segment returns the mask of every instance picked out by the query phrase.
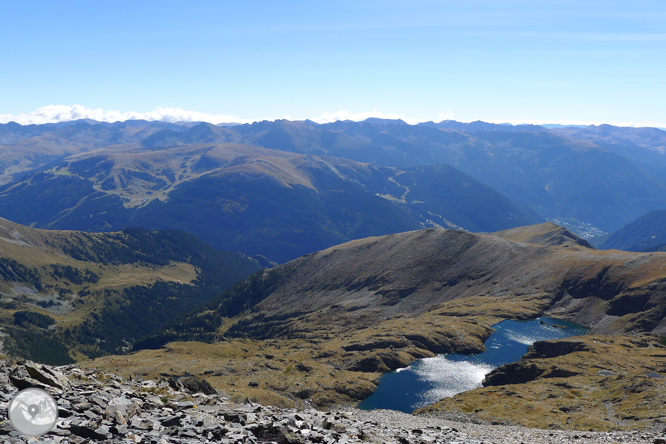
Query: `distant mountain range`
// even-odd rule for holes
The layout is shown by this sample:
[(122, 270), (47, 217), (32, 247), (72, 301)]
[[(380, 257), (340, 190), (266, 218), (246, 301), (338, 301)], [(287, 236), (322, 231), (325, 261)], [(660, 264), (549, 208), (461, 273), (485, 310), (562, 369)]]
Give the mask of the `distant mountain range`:
[[(101, 156), (112, 156), (125, 151), (153, 153), (196, 145), (234, 143), (305, 155), (343, 158), (369, 164), (378, 171), (383, 167), (404, 169), (426, 167), (449, 165), (498, 191), (506, 198), (523, 205), (519, 212), (511, 211), (517, 223), (531, 223), (546, 219), (569, 221), (571, 230), (586, 224), (608, 233), (613, 232), (651, 211), (666, 209), (666, 132), (655, 128), (626, 128), (604, 125), (583, 127), (573, 126), (502, 125), (483, 122), (462, 123), (453, 121), (431, 122), (411, 125), (399, 120), (369, 119), (363, 122), (340, 121), (323, 125), (310, 121), (267, 121), (231, 126), (134, 121), (112, 123), (78, 122), (56, 125), (0, 125), (0, 169), (5, 185), (1, 200), (10, 201), (14, 193), (24, 193), (25, 174), (53, 170), (61, 171), (69, 162), (80, 163), (82, 154), (94, 152)], [(26, 223), (57, 227), (58, 212), (77, 206), (70, 202), (45, 215), (46, 220), (38, 221), (17, 210), (13, 212), (0, 211), (0, 215)], [(474, 231), (492, 231), (503, 227), (475, 223), (468, 217), (456, 219), (429, 208), (415, 219), (420, 225), (428, 211), (466, 229)], [(94, 220), (96, 212), (103, 212), (103, 199), (88, 199), (81, 204)], [(335, 227), (330, 237), (337, 242), (363, 235), (388, 233), (384, 231), (337, 234)], [(90, 229), (109, 229), (125, 226), (128, 216), (118, 215), (116, 221)], [(131, 187), (141, 186), (139, 176), (129, 175)], [(297, 247), (286, 258), (294, 258), (308, 250)], [(397, 222), (401, 230), (425, 226)], [(373, 188), (367, 190), (381, 195), (402, 196)], [(149, 161), (140, 170), (154, 177)], [(138, 222), (146, 210), (139, 209), (132, 220)], [(100, 206), (96, 211), (88, 211), (89, 200)], [(333, 243), (324, 242), (313, 246), (309, 252)], [(122, 183), (114, 180), (103, 185), (122, 187)], [(63, 202), (71, 198), (54, 194), (55, 200)], [(124, 207), (128, 204), (122, 192), (117, 194)], [(451, 202), (445, 202), (448, 209), (461, 213)], [(177, 184), (171, 188), (184, 193), (184, 185)], [(113, 212), (105, 212), (109, 219), (116, 217)], [(228, 248), (228, 242), (217, 245)], [(85, 187), (85, 182), (73, 187)]]

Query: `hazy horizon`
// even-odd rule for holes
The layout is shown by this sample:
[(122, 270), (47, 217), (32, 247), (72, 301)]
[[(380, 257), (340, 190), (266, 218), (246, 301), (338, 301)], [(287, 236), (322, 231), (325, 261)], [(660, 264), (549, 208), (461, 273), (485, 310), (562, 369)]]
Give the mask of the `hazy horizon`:
[(458, 119), (447, 116), (426, 120), (419, 120), (396, 114), (384, 114), (379, 111), (353, 114), (346, 111), (341, 111), (334, 113), (325, 113), (318, 117), (291, 118), (293, 117), (262, 118), (251, 120), (238, 118), (234, 116), (216, 115), (171, 108), (159, 108), (151, 112), (131, 112), (108, 111), (86, 108), (79, 105), (73, 106), (48, 106), (26, 114), (8, 114), (0, 115), (0, 124), (14, 122), (22, 125), (63, 123), (80, 120), (91, 120), (108, 123), (121, 122), (132, 120), (140, 120), (177, 123), (193, 123), (204, 122), (214, 124), (240, 124), (257, 122), (266, 120), (272, 121), (285, 119), (295, 121), (301, 121), (310, 120), (320, 124), (346, 120), (361, 121), (371, 118), (402, 120), (409, 124), (416, 124), (429, 121), (438, 122), (449, 120), (465, 123), (480, 121), (496, 124), (515, 125), (541, 125), (578, 126), (601, 125), (605, 124), (622, 127), (651, 127), (666, 130), (666, 124), (651, 123), (618, 122), (529, 120), (519, 121), (473, 119), (466, 120)]

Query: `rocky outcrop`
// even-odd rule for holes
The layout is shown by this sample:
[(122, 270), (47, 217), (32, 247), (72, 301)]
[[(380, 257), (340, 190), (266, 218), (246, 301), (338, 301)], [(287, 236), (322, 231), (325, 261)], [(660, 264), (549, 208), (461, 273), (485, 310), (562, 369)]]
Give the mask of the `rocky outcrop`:
[(493, 386), (524, 383), (536, 379), (544, 373), (544, 370), (535, 364), (531, 363), (516, 362), (503, 365), (488, 373), (482, 383), (484, 387)]
[(205, 380), (201, 380), (193, 376), (182, 376), (184, 377), (173, 378), (169, 380), (170, 386), (175, 389), (184, 391), (191, 394), (200, 393), (207, 395), (212, 395), (217, 394), (216, 390)]
[(589, 351), (589, 348), (583, 340), (564, 340), (538, 341), (531, 345), (520, 361), (503, 365), (488, 373), (483, 382), (484, 387), (526, 383), (541, 377), (548, 378), (558, 378), (576, 376), (579, 372), (569, 369), (562, 368), (542, 361), (535, 361), (535, 359), (543, 359), (559, 357), (578, 351)]
[(70, 382), (62, 373), (55, 371), (52, 367), (36, 363), (29, 361), (9, 366), (6, 376), (12, 384), (20, 390), (32, 387), (39, 388), (46, 391), (57, 394), (62, 393), (70, 388)]
[(519, 361), (519, 362), (506, 364), (497, 368), (488, 374), (482, 383), (484, 387), (526, 383), (541, 377), (548, 378), (564, 378), (578, 375), (579, 372), (553, 366), (544, 366), (534, 362)]
[(523, 360), (541, 358), (550, 358), (562, 356), (571, 353), (579, 351), (589, 351), (589, 348), (584, 341), (578, 340), (551, 340), (549, 341), (538, 341), (528, 347), (526, 354), (521, 359)]
[(387, 350), (383, 351), (372, 353), (360, 359), (350, 366), (349, 370), (353, 371), (368, 372), (378, 372), (383, 373), (408, 366), (410, 362), (414, 360), (412, 356), (405, 353), (400, 353), (393, 350)]

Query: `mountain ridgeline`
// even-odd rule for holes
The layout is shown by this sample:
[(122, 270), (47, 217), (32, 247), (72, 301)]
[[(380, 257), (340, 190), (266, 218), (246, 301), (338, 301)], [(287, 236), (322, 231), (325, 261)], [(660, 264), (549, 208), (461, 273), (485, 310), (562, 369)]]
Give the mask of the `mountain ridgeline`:
[[(326, 406), (359, 402), (374, 392), (379, 374), (404, 367), (418, 359), (449, 353), (481, 353), (496, 324), (504, 319), (529, 320), (545, 314), (575, 321), (610, 340), (608, 335), (643, 331), (658, 335), (666, 334), (666, 253), (635, 253), (597, 250), (565, 228), (547, 223), (480, 235), (462, 230), (427, 229), (351, 241), (251, 275), (193, 312), (175, 318), (161, 330), (134, 344), (134, 353), (119, 358), (105, 357), (95, 363), (97, 367), (112, 369), (126, 365), (146, 375), (158, 375), (165, 366), (202, 375), (228, 396), (287, 406)], [(627, 381), (646, 388), (645, 397), (656, 396), (646, 375), (633, 375), (612, 385), (618, 394), (625, 390)], [(572, 376), (571, 363), (558, 363), (556, 368), (552, 361), (538, 364), (554, 377)], [(593, 379), (580, 392), (597, 393), (605, 386), (592, 367)], [(603, 395), (604, 406), (623, 413), (622, 397)], [(511, 392), (501, 392), (496, 399), (524, 406), (525, 400), (512, 398)], [(559, 390), (556, 385), (569, 382), (546, 377), (542, 390)], [(630, 369), (633, 351), (616, 364)], [(192, 363), (191, 354), (196, 351), (198, 362)], [(525, 418), (538, 419), (536, 413)], [(653, 335), (650, 344), (660, 339)]]
[[(267, 148), (277, 157), (298, 154), (315, 159), (345, 158), (376, 168), (387, 167), (402, 171), (444, 165), (452, 166), (518, 203), (521, 211), (513, 211), (515, 226), (554, 219), (586, 237), (615, 231), (651, 211), (666, 209), (666, 132), (655, 128), (621, 128), (608, 125), (548, 128), (536, 125), (500, 125), (481, 122), (464, 123), (448, 121), (409, 125), (399, 120), (369, 119), (363, 122), (340, 121), (321, 125), (311, 121), (267, 121), (232, 126), (136, 121), (109, 123), (83, 121), (54, 125), (0, 125), (0, 170), (3, 184), (2, 201), (12, 201), (0, 210), (0, 216), (41, 227), (109, 230), (126, 228), (129, 217), (117, 208), (135, 208), (140, 220), (146, 206), (156, 200), (169, 204), (175, 190), (186, 195), (184, 182), (193, 182), (192, 174), (183, 171), (182, 157), (172, 150), (224, 144), (236, 144)], [(221, 248), (233, 248), (228, 239), (239, 238), (238, 248), (254, 255), (257, 245), (273, 240), (292, 252), (272, 259), (282, 261), (354, 238), (430, 226), (423, 218), (445, 227), (457, 225), (472, 231), (490, 231), (507, 228), (478, 223), (463, 213), (449, 201), (441, 202), (452, 214), (425, 208), (417, 218), (418, 226), (404, 220), (388, 230), (353, 230), (356, 223), (346, 219), (342, 225), (327, 220), (322, 228), (321, 211), (337, 211), (337, 207), (295, 195), (289, 198), (308, 200), (307, 208), (294, 209), (301, 214), (316, 210), (311, 222), (323, 233), (313, 234), (311, 228), (299, 227), (299, 232), (281, 235), (272, 221), (261, 233), (241, 234), (214, 210), (201, 209), (205, 215), (217, 214), (211, 224), (224, 232), (205, 240)], [(26, 194), (27, 183), (38, 184), (49, 178), (52, 191), (39, 202), (46, 210), (42, 221), (22, 208), (11, 210)], [(383, 173), (383, 182), (392, 177), (398, 183), (372, 188), (359, 179), (370, 193), (401, 199), (408, 185), (394, 175)], [(173, 210), (158, 217), (170, 228), (183, 228), (200, 237), (212, 230), (186, 226), (186, 222), (172, 220)], [(88, 227), (72, 226), (68, 215), (92, 218)], [(273, 217), (292, 218), (291, 208), (278, 217), (274, 212), (284, 207), (284, 202), (275, 208), (267, 207)], [(196, 173), (212, 175), (205, 161), (190, 165), (199, 169)], [(412, 177), (418, 183), (431, 175), (430, 170)], [(133, 153), (129, 164), (123, 164), (122, 153)], [(436, 193), (439, 200), (451, 193), (450, 188)], [(491, 214), (490, 219), (512, 217), (507, 214)], [(244, 184), (241, 190), (234, 188), (228, 192), (245, 194)], [(206, 184), (203, 195), (218, 184)], [(145, 226), (151, 229), (151, 216), (146, 216)], [(245, 179), (257, 178), (245, 171)], [(450, 222), (441, 224), (440, 216)], [(234, 162), (245, 162), (238, 156)], [(272, 173), (264, 171), (264, 178)]]
[(259, 272), (228, 290), (195, 313), (176, 320), (161, 334), (141, 343), (139, 347), (161, 345), (170, 340), (213, 340), (223, 337), (246, 337), (258, 339), (327, 337), (346, 330), (376, 329), (401, 319), (403, 330), (386, 333), (392, 337), (413, 336), (415, 342), (432, 352), (443, 352), (437, 341), (416, 338), (409, 330), (433, 316), (441, 321), (450, 316), (524, 319), (536, 317), (546, 312), (575, 321), (602, 333), (616, 333), (635, 330), (662, 333), (666, 331), (666, 255), (659, 253), (624, 253), (599, 251), (563, 228), (549, 223), (484, 235), (455, 230), (431, 229), (357, 240), (309, 255), (271, 269)]
[(4, 330), (3, 353), (55, 364), (71, 362), (73, 358), (92, 357), (110, 353), (118, 353), (131, 348), (132, 343), (154, 331), (176, 316), (199, 307), (239, 280), (261, 268), (261, 262), (239, 254), (215, 250), (187, 233), (172, 231), (150, 231), (133, 228), (118, 232), (93, 234), (80, 232), (37, 230), (0, 219), (0, 325)]
[(47, 170), (34, 173), (0, 188), (0, 214), (13, 221), (42, 228), (93, 231), (119, 230), (132, 226), (154, 229), (175, 229), (190, 232), (216, 248), (263, 256), (280, 263), (353, 239), (430, 227), (461, 227), (474, 231), (494, 231), (532, 223), (540, 219), (531, 209), (512, 200), (479, 181), (448, 165), (406, 168), (386, 168), (336, 158), (291, 153), (235, 144), (204, 144), (155, 149), (137, 148), (117, 148), (72, 156)]

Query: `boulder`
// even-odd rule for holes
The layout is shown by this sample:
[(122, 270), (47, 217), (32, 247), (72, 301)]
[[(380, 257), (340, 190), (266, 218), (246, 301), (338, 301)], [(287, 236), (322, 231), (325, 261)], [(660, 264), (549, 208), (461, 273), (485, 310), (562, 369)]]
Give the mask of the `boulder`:
[(528, 382), (533, 380), (544, 374), (547, 371), (534, 363), (528, 363), (521, 361), (503, 365), (488, 373), (482, 383), (483, 387), (494, 386), (498, 386), (512, 384), (518, 384)]
[(127, 420), (140, 413), (140, 408), (137, 403), (124, 397), (119, 397), (111, 400), (105, 410), (106, 417), (115, 419), (119, 425), (125, 425)]
[(561, 356), (580, 351), (588, 351), (589, 347), (582, 341), (578, 340), (564, 340), (538, 341), (531, 345), (521, 359), (523, 360), (541, 358), (552, 358)]
[(61, 393), (68, 390), (71, 386), (68, 378), (58, 371), (49, 366), (35, 363), (31, 361), (18, 362), (8, 369), (8, 379), (14, 386), (20, 390), (33, 387), (42, 389), (52, 393)]
[(173, 378), (168, 382), (174, 389), (178, 390), (182, 390), (187, 392), (191, 394), (198, 393), (202, 393), (208, 395), (213, 395), (218, 393), (207, 381), (203, 379), (199, 379), (193, 376), (184, 376), (177, 378)]

